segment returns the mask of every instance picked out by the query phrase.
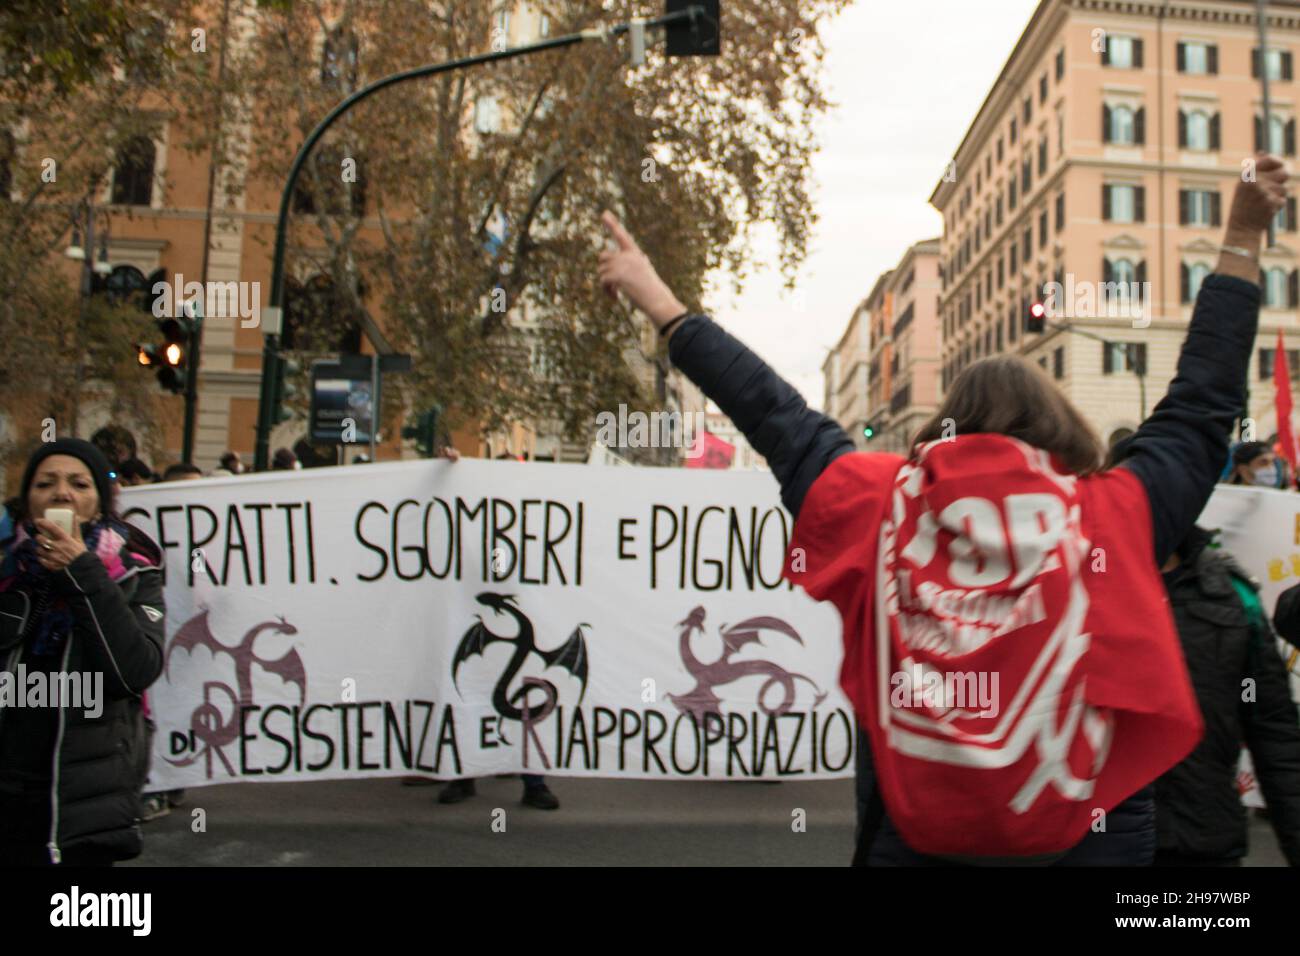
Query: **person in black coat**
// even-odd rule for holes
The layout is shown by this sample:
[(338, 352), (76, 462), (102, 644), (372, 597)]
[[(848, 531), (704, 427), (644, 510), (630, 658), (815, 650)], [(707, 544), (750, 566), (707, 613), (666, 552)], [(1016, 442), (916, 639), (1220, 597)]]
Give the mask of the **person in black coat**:
[(1165, 565), (1164, 577), (1182, 646), (1206, 726), (1205, 736), (1192, 754), (1156, 781), (1157, 865), (1237, 865), (1248, 850), (1247, 814), (1235, 784), (1241, 744), (1246, 743), (1283, 853), (1292, 866), (1300, 865), (1300, 716), (1290, 693), (1287, 674), (1252, 580), (1229, 553), (1211, 546), (1212, 534), (1197, 526)]
[[(1130, 441), (1130, 460), (1125, 463), (1146, 489), (1154, 541), (1153, 560), (1158, 568), (1186, 536), (1211, 493), (1227, 458), (1229, 434), (1245, 400), (1245, 383), (1257, 332), (1260, 297), (1258, 260), (1262, 232), (1285, 202), (1287, 174), (1279, 158), (1259, 156), (1256, 182), (1237, 184), (1218, 267), (1202, 284), (1170, 391)], [(609, 295), (625, 294), (668, 342), (670, 359), (739, 427), (756, 451), (768, 461), (781, 487), (782, 501), (796, 520), (810, 488), (835, 460), (856, 448), (837, 422), (809, 408), (802, 397), (755, 354), (704, 315), (689, 311), (657, 274), (651, 262), (611, 212), (603, 220), (615, 244), (599, 254), (598, 279)], [(1149, 784), (1107, 813), (1107, 830), (1091, 833), (1054, 862), (1063, 865), (1146, 865), (1155, 854), (1154, 788)], [(859, 824), (854, 864), (942, 865), (945, 861), (919, 854), (903, 842), (883, 805), (869, 747), (860, 747), (857, 767)]]
[[(139, 824), (145, 741), (140, 695), (160, 675), (163, 664), (164, 613), (159, 550), (144, 534), (122, 522), (113, 509), (113, 488), (109, 463), (94, 445), (73, 438), (44, 444), (28, 461), (19, 494), (0, 514), (0, 679), (9, 690), (0, 709), (0, 861), (9, 864), (107, 864), (137, 856), (143, 849)], [(48, 686), (79, 687), (79, 698), (38, 699), (25, 692), (39, 672)], [(73, 511), (72, 534), (43, 516), (52, 508)]]

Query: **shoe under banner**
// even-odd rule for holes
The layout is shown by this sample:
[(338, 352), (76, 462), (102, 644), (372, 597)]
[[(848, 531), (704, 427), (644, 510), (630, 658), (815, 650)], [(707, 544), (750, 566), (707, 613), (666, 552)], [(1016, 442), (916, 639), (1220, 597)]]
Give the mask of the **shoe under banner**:
[(393, 463), (214, 479), (125, 489), (121, 509), (166, 551), (166, 670), (148, 693), (157, 728), (150, 791), (232, 782), (422, 775), (447, 779), (526, 771), (556, 775), (736, 780), (835, 778), (853, 773), (854, 720), (836, 681), (841, 658), (839, 614), (794, 589), (781, 576), (793, 526), (770, 475), (465, 460)]

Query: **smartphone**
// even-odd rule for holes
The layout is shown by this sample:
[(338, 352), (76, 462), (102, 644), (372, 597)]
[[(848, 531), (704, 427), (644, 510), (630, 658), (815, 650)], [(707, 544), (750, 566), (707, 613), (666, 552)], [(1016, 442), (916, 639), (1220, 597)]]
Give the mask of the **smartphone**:
[(74, 514), (73, 510), (64, 508), (47, 508), (44, 514), (45, 519), (52, 522), (57, 525), (68, 535), (73, 535), (73, 530)]

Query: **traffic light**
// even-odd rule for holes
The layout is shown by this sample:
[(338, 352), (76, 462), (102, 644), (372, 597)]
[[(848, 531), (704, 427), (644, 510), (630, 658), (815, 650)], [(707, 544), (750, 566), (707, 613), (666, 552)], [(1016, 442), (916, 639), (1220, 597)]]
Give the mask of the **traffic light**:
[(141, 366), (156, 369), (158, 381), (164, 390), (178, 394), (186, 392), (190, 352), (195, 326), (193, 319), (159, 319), (156, 324), (162, 337), (162, 343), (146, 344), (136, 344), (137, 360)]
[(873, 439), (875, 432), (874, 428), (872, 426), (868, 425), (863, 428), (864, 438), (869, 441)]
[(434, 457), (437, 453), (437, 437), (440, 409), (437, 404), (416, 417), (413, 423), (402, 428), (401, 437), (414, 442), (418, 453), (425, 458)]
[(293, 418), (293, 413), (286, 405), (298, 397), (299, 388), (294, 380), (301, 370), (301, 364), (295, 360), (280, 354), (276, 358), (272, 408), (272, 420), (276, 425)]
[(694, 6), (703, 8), (704, 13), (692, 19), (683, 19), (666, 26), (666, 51), (669, 56), (716, 56), (720, 54), (721, 23), (720, 18), (720, 0), (667, 0), (665, 12), (670, 14)]
[(1040, 334), (1045, 330), (1046, 312), (1046, 306), (1041, 302), (1033, 302), (1030, 307), (1026, 316), (1026, 331), (1030, 334)]

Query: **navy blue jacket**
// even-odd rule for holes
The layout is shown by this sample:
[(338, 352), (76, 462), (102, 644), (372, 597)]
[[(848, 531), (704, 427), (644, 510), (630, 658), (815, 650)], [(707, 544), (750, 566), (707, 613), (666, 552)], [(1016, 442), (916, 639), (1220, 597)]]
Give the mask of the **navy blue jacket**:
[[(1245, 384), (1257, 330), (1260, 294), (1258, 285), (1233, 277), (1214, 274), (1204, 280), (1169, 392), (1127, 443), (1124, 466), (1133, 470), (1146, 488), (1152, 515), (1156, 564), (1162, 565), (1192, 527), (1210, 495), (1226, 459), (1233, 424), (1245, 406)], [(783, 504), (796, 519), (807, 491), (832, 461), (856, 447), (838, 423), (809, 407), (800, 394), (752, 351), (703, 314), (686, 318), (669, 340), (671, 361), (732, 419), (758, 453), (765, 457), (780, 485)], [(1154, 798), (1149, 786), (1110, 812), (1106, 832), (1091, 834), (1060, 861), (1064, 863), (1111, 865), (1150, 864), (1155, 846)], [(875, 862), (927, 862), (904, 846), (899, 850), (889, 842), (897, 836), (880, 803), (868, 748), (861, 746), (858, 759), (859, 829), (856, 863)]]

